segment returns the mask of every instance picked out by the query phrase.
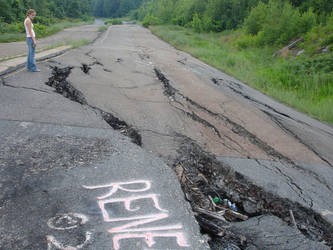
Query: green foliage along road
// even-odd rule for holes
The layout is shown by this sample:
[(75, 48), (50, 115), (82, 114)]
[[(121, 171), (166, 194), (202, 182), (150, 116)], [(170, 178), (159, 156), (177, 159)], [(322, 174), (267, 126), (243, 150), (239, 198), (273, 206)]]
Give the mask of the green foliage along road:
[(11, 42), (25, 39), (23, 21), (26, 16), (26, 11), (31, 8), (36, 10), (37, 15), (33, 22), (35, 23), (35, 31), (39, 38), (48, 36), (56, 33), (68, 27), (75, 25), (81, 25), (85, 22), (93, 20), (93, 2), (90, 0), (0, 0), (0, 42)]
[[(255, 88), (314, 117), (333, 124), (333, 1), (328, 0), (170, 0), (144, 1), (139, 9), (132, 13), (133, 17), (138, 17), (146, 27), (150, 26), (154, 33), (178, 48), (186, 51), (212, 65), (240, 79)], [(281, 49), (296, 40), (300, 40), (296, 45), (289, 49)], [(281, 51), (276, 56), (272, 57), (273, 53)]]
[(139, 8), (144, 0), (94, 0), (94, 15), (98, 17), (110, 17), (115, 18), (122, 17), (127, 14), (131, 11), (136, 9)]
[(92, 4), (92, 0), (0, 0), (0, 18), (1, 22), (10, 23), (16, 22), (25, 18), (26, 11), (31, 8), (35, 9), (38, 14), (37, 18), (41, 23), (46, 24), (51, 21), (50, 18), (57, 18), (61, 19), (66, 17), (75, 18), (82, 18), (82, 16), (88, 16), (93, 14)]
[(24, 40), (24, 30), (23, 21), (26, 16), (26, 11), (31, 8), (36, 10), (37, 15), (33, 22), (35, 23), (35, 29), (39, 38), (51, 35), (65, 28), (73, 26), (73, 22), (79, 25), (78, 21), (91, 21), (93, 16), (100, 17), (120, 17), (125, 15), (131, 10), (139, 8), (143, 0), (0, 0), (0, 42), (10, 42)]
[[(116, 18), (127, 16), (142, 21), (143, 26), (160, 25), (154, 27), (153, 31), (158, 35), (175, 46), (188, 52), (214, 66), (237, 77), (250, 85), (316, 118), (333, 123), (333, 0), (327, 0), (0, 0), (0, 42), (16, 41), (24, 38), (23, 20), (27, 9), (36, 8), (38, 16), (35, 21), (37, 33), (41, 36), (52, 34), (66, 27), (63, 19), (76, 18), (87, 20), (92, 16)], [(271, 55), (296, 40), (300, 41), (292, 48), (283, 50), (274, 57)], [(112, 19), (112, 23), (119, 19)]]

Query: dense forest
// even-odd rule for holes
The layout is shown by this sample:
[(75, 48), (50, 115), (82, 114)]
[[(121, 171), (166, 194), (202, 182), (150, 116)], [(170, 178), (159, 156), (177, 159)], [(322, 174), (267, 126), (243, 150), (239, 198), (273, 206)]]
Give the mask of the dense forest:
[(258, 36), (254, 42), (258, 44), (268, 42), (285, 42), (290, 39), (306, 32), (316, 25), (326, 25), (327, 21), (332, 14), (333, 0), (216, 0), (0, 0), (0, 24), (20, 22), (24, 19), (27, 8), (35, 8), (38, 14), (35, 22), (47, 25), (56, 19), (71, 18), (81, 18), (86, 19), (90, 16), (103, 17), (122, 17), (130, 13), (132, 18), (142, 20), (145, 25), (154, 24), (174, 24), (182, 26), (194, 28), (197, 32), (210, 31), (219, 32), (225, 30), (235, 29), (243, 26), (249, 35)]
[(152, 0), (143, 2), (140, 8), (131, 12), (132, 17), (141, 20), (144, 26), (150, 26), (154, 34), (169, 42), (178, 49), (187, 51), (196, 57), (240, 79), (253, 87), (319, 119), (333, 123), (333, 0)]
[(87, 16), (106, 17), (120, 17), (126, 15), (131, 10), (139, 8), (142, 4), (142, 0), (0, 0), (0, 22), (5, 23), (11, 23), (16, 22), (25, 18), (26, 11), (31, 8), (36, 10), (38, 14), (36, 20), (37, 22), (44, 18), (56, 18), (60, 19), (67, 18), (86, 18)]
[(141, 5), (143, 1), (144, 0), (94, 0), (94, 15), (97, 17), (109, 17), (113, 18), (122, 17), (126, 15), (132, 10), (138, 9)]
[(152, 1), (145, 1), (135, 15), (139, 19), (144, 21), (144, 25), (155, 24), (174, 24), (182, 26), (194, 28), (197, 32), (210, 31), (219, 32), (225, 30), (235, 29), (244, 26), (247, 32), (252, 35), (257, 35), (261, 36), (258, 42), (284, 42), (298, 35), (308, 31), (317, 24), (325, 25), (330, 15), (332, 15), (333, 4), (333, 0), (227, 0), (154, 0)]
[(79, 18), (85, 16), (93, 15), (92, 0), (0, 0), (0, 21), (8, 23), (16, 22), (23, 19), (26, 15), (26, 11), (31, 8), (36, 10), (39, 17), (55, 18), (59, 18), (59, 19), (67, 17), (74, 18)]

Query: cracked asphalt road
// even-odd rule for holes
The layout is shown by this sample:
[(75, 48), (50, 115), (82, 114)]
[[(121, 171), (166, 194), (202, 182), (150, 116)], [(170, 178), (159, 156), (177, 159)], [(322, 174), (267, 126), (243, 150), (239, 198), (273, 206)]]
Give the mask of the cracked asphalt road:
[[(149, 30), (133, 25), (118, 25), (110, 27), (94, 44), (70, 52), (63, 56), (42, 64), (42, 73), (34, 75), (18, 74), (4, 79), (2, 88), (7, 88), (12, 94), (0, 92), (0, 97), (9, 100), (0, 113), (0, 118), (16, 120), (24, 118), (29, 121), (48, 122), (55, 124), (62, 124), (104, 128), (108, 126), (92, 107), (108, 112), (136, 129), (142, 138), (142, 147), (149, 152), (161, 157), (170, 164), (178, 157), (178, 151), (185, 137), (189, 138), (218, 159), (246, 177), (258, 186), (273, 194), (299, 204), (312, 210), (330, 224), (333, 225), (333, 129), (331, 125), (325, 124), (299, 113), (250, 88), (239, 81), (174, 48), (152, 35)], [(63, 97), (48, 96), (52, 88), (42, 84), (51, 76), (51, 67), (73, 67), (66, 80), (83, 95), (88, 105), (74, 103)], [(13, 100), (16, 88), (21, 88), (28, 93), (25, 100)], [(43, 107), (47, 116), (40, 117), (33, 114), (34, 106)], [(59, 119), (52, 110), (56, 106), (57, 112), (64, 112), (66, 118)], [(23, 109), (18, 115), (11, 112), (12, 108)], [(85, 114), (84, 119), (80, 120), (80, 115)], [(26, 77), (32, 78), (26, 82)]]
[[(111, 27), (94, 45), (78, 51), (72, 52), (68, 56), (59, 58), (57, 62), (63, 65), (75, 66), (68, 79), (72, 84), (84, 94), (89, 104), (117, 114), (120, 118), (137, 127), (143, 136), (144, 148), (166, 157), (170, 156), (178, 146), (175, 140), (177, 134), (181, 134), (189, 137), (196, 141), (206, 149), (218, 156), (225, 156), (277, 160), (284, 159), (288, 161), (312, 163), (333, 166), (333, 146), (332, 127), (306, 117), (271, 100), (265, 103), (268, 98), (254, 91), (247, 93), (248, 88), (238, 81), (210, 67), (186, 54), (175, 49), (151, 35), (149, 31), (134, 25), (124, 25)], [(169, 95), (154, 71), (155, 67), (159, 69), (169, 81), (170, 85), (176, 93)], [(83, 63), (92, 67), (86, 75), (80, 68)], [(213, 83), (212, 78), (220, 79), (221, 84), (217, 85)], [(232, 90), (237, 85), (239, 94)], [(294, 132), (296, 126), (300, 126), (300, 131)], [(185, 63), (177, 62), (186, 57)], [(244, 99), (243, 92), (249, 97)]]
[[(286, 173), (281, 170), (269, 172), (271, 192), (280, 194), (282, 189), (279, 185), (291, 187), (288, 191), (284, 190), (283, 196), (314, 210), (328, 221), (333, 224), (333, 185), (331, 181), (333, 176), (333, 127), (310, 118), (291, 109), (250, 88), (239, 81), (207, 65), (185, 53), (177, 50), (152, 35), (149, 30), (133, 25), (112, 26), (93, 46), (86, 48), (79, 52), (72, 52), (70, 56), (60, 58), (56, 61), (62, 65), (75, 66), (68, 79), (74, 87), (81, 91), (89, 104), (111, 113), (135, 127), (142, 136), (143, 148), (170, 161), (174, 159), (183, 137), (191, 138), (205, 150), (221, 158), (225, 157), (245, 160), (236, 162), (229, 161), (230, 165), (259, 185), (266, 187), (261, 181), (264, 177), (265, 166), (253, 169), (252, 175), (247, 174), (252, 159), (280, 164), (286, 169)], [(91, 67), (88, 73), (84, 73), (80, 68), (83, 62)], [(281, 183), (276, 180), (281, 178), (287, 181)]]

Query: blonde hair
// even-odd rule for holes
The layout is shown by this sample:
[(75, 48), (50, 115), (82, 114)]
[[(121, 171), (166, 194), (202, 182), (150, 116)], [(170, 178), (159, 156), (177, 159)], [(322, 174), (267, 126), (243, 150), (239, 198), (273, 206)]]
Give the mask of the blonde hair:
[(26, 14), (28, 16), (34, 13), (35, 13), (37, 12), (33, 9), (29, 9)]

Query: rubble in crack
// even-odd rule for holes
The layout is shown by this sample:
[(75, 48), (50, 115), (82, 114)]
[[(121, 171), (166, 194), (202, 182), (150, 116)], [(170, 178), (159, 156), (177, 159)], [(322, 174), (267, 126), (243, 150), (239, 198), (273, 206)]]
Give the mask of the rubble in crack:
[(136, 129), (130, 126), (124, 121), (121, 120), (114, 116), (110, 113), (104, 111), (100, 109), (98, 109), (100, 112), (103, 118), (113, 129), (118, 130), (123, 134), (131, 138), (132, 142), (140, 146), (142, 146), (142, 138), (141, 136)]
[[(190, 203), (203, 233), (208, 233), (212, 239), (210, 243), (212, 249), (253, 249), (266, 249), (276, 243), (275, 249), (295, 248), (299, 246), (312, 246), (308, 249), (328, 249), (333, 244), (332, 227), (318, 215), (314, 211), (265, 191), (261, 188), (256, 186), (239, 173), (235, 172), (228, 166), (221, 163), (212, 155), (204, 151), (194, 142), (187, 137), (178, 151), (179, 157), (174, 162), (172, 166), (178, 177), (186, 197)], [(271, 230), (268, 225), (271, 221), (275, 222), (271, 226), (275, 232), (274, 236), (266, 237)], [(290, 231), (290, 236), (282, 234), (286, 229)], [(245, 225), (243, 230), (238, 229), (240, 224)], [(262, 226), (260, 230), (260, 220), (264, 221)], [(257, 221), (258, 227), (255, 227), (253, 221)], [(294, 236), (288, 239), (292, 235)]]
[[(123, 134), (131, 138), (132, 142), (140, 146), (142, 145), (142, 140), (141, 136), (137, 130), (131, 126), (126, 123), (126, 122), (119, 119), (110, 113), (106, 112), (99, 108), (89, 105), (84, 96), (82, 92), (78, 90), (69, 83), (67, 79), (70, 74), (73, 67), (66, 67), (60, 68), (54, 65), (52, 72), (52, 75), (45, 84), (54, 88), (55, 88), (56, 92), (61, 94), (65, 97), (71, 100), (79, 103), (83, 105), (86, 105), (93, 109), (98, 111), (101, 115), (101, 116), (113, 129), (118, 130)], [(87, 64), (86, 67), (90, 67)]]
[(87, 104), (87, 102), (84, 96), (81, 91), (78, 90), (70, 84), (67, 80), (67, 79), (70, 74), (73, 67), (66, 67), (60, 68), (56, 66), (55, 66), (53, 67), (52, 68), (52, 75), (48, 80), (48, 82), (46, 82), (46, 85), (55, 88), (56, 92), (61, 94), (65, 97), (73, 101), (77, 102), (81, 104)]

